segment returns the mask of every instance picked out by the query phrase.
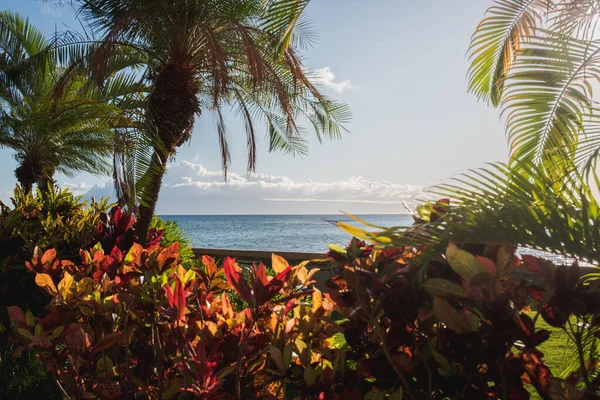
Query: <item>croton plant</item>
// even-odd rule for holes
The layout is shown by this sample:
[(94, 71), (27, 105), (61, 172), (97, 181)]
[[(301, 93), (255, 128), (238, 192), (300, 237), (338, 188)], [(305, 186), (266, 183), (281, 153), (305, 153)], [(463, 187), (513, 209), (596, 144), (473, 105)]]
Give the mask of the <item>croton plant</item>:
[[(582, 278), (579, 266), (557, 266), (546, 260), (530, 256), (516, 257), (514, 247), (503, 245), (459, 246), (450, 244), (444, 254), (423, 258), (417, 248), (379, 249), (354, 239), (347, 248), (331, 248), (329, 265), (332, 275), (324, 288), (316, 288), (313, 279), (316, 270), (304, 263), (294, 266), (274, 255), (270, 270), (261, 264), (246, 267), (227, 257), (218, 265), (211, 257), (202, 257), (202, 265), (187, 270), (181, 266), (177, 243), (165, 249), (156, 244), (144, 249), (135, 243), (126, 253), (115, 246), (107, 255), (100, 245), (81, 253), (81, 263), (57, 260), (54, 251), (38, 252), (27, 266), (35, 272), (35, 281), (48, 295), (47, 313), (37, 316), (13, 306), (8, 309), (15, 327), (13, 339), (22, 348), (34, 348), (66, 398), (81, 399), (254, 399), (528, 399), (533, 392), (544, 399), (598, 399), (599, 376), (597, 354), (600, 319), (599, 282)], [(546, 365), (539, 347), (552, 333), (535, 326), (538, 315), (550, 325), (564, 330), (574, 350), (574, 365), (562, 379)]]

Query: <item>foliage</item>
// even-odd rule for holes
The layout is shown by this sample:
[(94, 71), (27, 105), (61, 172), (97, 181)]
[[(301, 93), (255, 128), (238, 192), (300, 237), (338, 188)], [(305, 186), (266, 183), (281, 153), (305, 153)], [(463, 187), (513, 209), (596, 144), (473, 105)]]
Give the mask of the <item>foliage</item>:
[(192, 244), (189, 237), (179, 226), (176, 221), (154, 217), (151, 224), (150, 229), (162, 232), (162, 236), (160, 242), (161, 247), (168, 247), (174, 243), (179, 243), (180, 247), (180, 255), (182, 259), (182, 264), (186, 267), (190, 266), (194, 258), (194, 254), (192, 251)]
[[(83, 171), (95, 174), (108, 173), (108, 156), (114, 148), (111, 130), (131, 126), (121, 109), (124, 103), (120, 98), (131, 88), (131, 84), (125, 80), (112, 69), (108, 68), (106, 85), (100, 91), (80, 74), (72, 79), (59, 96), (55, 96), (56, 85), (63, 73), (69, 70), (54, 57), (41, 57), (54, 43), (54, 39), (48, 39), (26, 19), (18, 14), (3, 10), (0, 14), (0, 147), (10, 148), (14, 153), (18, 166), (14, 173), (26, 192), (30, 191), (34, 182), (44, 191), (49, 182), (53, 182), (54, 172), (61, 172), (69, 175)], [(28, 68), (24, 60), (38, 58), (42, 61), (34, 68)]]
[[(9, 309), (12, 321), (17, 325), (14, 338), (24, 348), (35, 348), (49, 371), (54, 374), (67, 394), (74, 397), (95, 396), (101, 398), (119, 398), (143, 393), (151, 398), (182, 397), (185, 393), (196, 398), (262, 397), (285, 390), (289, 393), (316, 390), (320, 382), (333, 372), (333, 365), (324, 358), (331, 352), (324, 341), (336, 326), (326, 315), (332, 306), (309, 287), (312, 274), (302, 265), (294, 267), (277, 258), (273, 266), (279, 275), (269, 281), (264, 265), (256, 266), (250, 274), (250, 284), (241, 278), (241, 271), (233, 259), (225, 259), (224, 268), (218, 268), (211, 259), (205, 257), (205, 270), (194, 268), (187, 270), (179, 264), (179, 247), (176, 242), (167, 249), (157, 245), (145, 250), (136, 243), (125, 256), (116, 248), (107, 256), (99, 246), (81, 253), (82, 263), (58, 263), (63, 267), (60, 276), (38, 273), (35, 282), (52, 297), (46, 315), (38, 318), (14, 306)], [(249, 304), (248, 308), (235, 313), (224, 290), (231, 287), (225, 276), (231, 280), (233, 287)], [(43, 256), (49, 264), (55, 263), (54, 254), (48, 251)], [(312, 305), (302, 301), (310, 293), (313, 298)], [(282, 296), (278, 301), (272, 301), (277, 294)]]
[(16, 345), (9, 341), (9, 336), (12, 330), (5, 328), (11, 324), (9, 319), (4, 317), (0, 325), (0, 395), (2, 398), (18, 400), (25, 400), (33, 398), (56, 399), (61, 399), (55, 384), (50, 380), (41, 363), (37, 358), (34, 351), (23, 351), (17, 356), (13, 356)]
[[(532, 385), (543, 399), (598, 399), (597, 355), (583, 350), (583, 342), (595, 342), (587, 349), (597, 349), (600, 309), (598, 280), (586, 286), (579, 278), (582, 270), (576, 265), (557, 267), (545, 260), (531, 256), (515, 257), (513, 247), (505, 245), (488, 245), (470, 246), (471, 253), (450, 244), (444, 254), (425, 262), (414, 247), (378, 251), (356, 240), (346, 249), (335, 249), (330, 253), (340, 267), (340, 273), (328, 281), (329, 295), (345, 318), (341, 323), (344, 333), (347, 360), (353, 361), (360, 373), (372, 378), (371, 385), (384, 394), (402, 390), (406, 399), (530, 398), (525, 385)], [(544, 361), (544, 355), (536, 348), (551, 336), (549, 331), (535, 328), (534, 320), (526, 313), (530, 307), (536, 308), (547, 323), (564, 331), (578, 346), (576, 367), (566, 381), (554, 376)], [(418, 269), (426, 269), (425, 280), (418, 280)]]
[[(58, 88), (67, 87), (77, 74), (86, 74), (91, 82), (104, 82), (106, 67), (114, 57), (135, 61), (135, 67), (141, 70), (137, 75), (142, 85), (148, 84), (149, 89), (140, 99), (144, 104), (144, 123), (135, 127), (139, 137), (132, 146), (117, 149), (114, 179), (121, 201), (139, 205), (138, 228), (143, 242), (150, 225), (168, 160), (182, 144), (190, 139), (196, 114), (214, 113), (225, 177), (230, 159), (227, 128), (224, 113), (228, 110), (234, 110), (244, 121), (248, 156), (248, 171), (254, 171), (257, 157), (257, 126), (265, 126), (270, 151), (280, 150), (292, 154), (307, 152), (306, 140), (298, 123), (303, 118), (310, 124), (319, 140), (339, 138), (350, 118), (349, 108), (324, 96), (311, 81), (310, 73), (303, 67), (300, 50), (310, 40), (310, 31), (302, 16), (310, 0), (227, 1), (219, 0), (178, 2), (158, 0), (82, 0), (72, 2), (78, 13), (100, 40), (93, 41), (70, 32), (46, 53), (60, 56), (69, 67), (69, 72), (61, 77)], [(27, 60), (31, 64), (38, 64), (37, 60)]]
[(498, 0), (489, 9), (473, 35), (470, 48), (471, 66), (468, 73), (469, 89), (478, 97), (502, 109), (502, 114), (506, 116), (506, 127), (509, 140), (512, 159), (535, 162), (543, 166), (545, 171), (558, 178), (578, 167), (588, 171), (593, 170), (600, 151), (599, 132), (599, 111), (594, 99), (592, 89), (600, 79), (600, 44), (595, 34), (600, 15), (600, 8), (595, 0)]
[[(339, 227), (360, 238), (398, 247), (412, 245), (432, 245), (434, 251), (442, 251), (450, 241), (461, 243), (512, 243), (525, 248), (540, 250), (596, 264), (600, 262), (600, 232), (597, 227), (597, 222), (600, 217), (600, 206), (588, 179), (581, 175), (573, 175), (560, 182), (543, 173), (542, 168), (531, 163), (520, 163), (512, 168), (502, 164), (494, 164), (485, 169), (472, 170), (456, 178), (448, 184), (441, 184), (431, 189), (432, 194), (444, 196), (442, 201), (423, 203), (417, 207), (416, 222), (413, 227), (374, 227), (355, 217), (365, 228), (356, 227), (343, 223), (338, 223)], [(596, 174), (591, 173), (593, 182), (597, 187), (600, 182)]]
[(96, 228), (100, 221), (100, 214), (107, 209), (107, 200), (92, 201), (89, 206), (78, 197), (73, 196), (68, 189), (57, 189), (51, 186), (43, 194), (38, 188), (36, 197), (17, 186), (11, 199), (12, 208), (0, 203), (1, 210), (0, 217), (0, 237), (4, 263), (13, 258), (16, 264), (30, 258), (36, 247), (45, 249), (54, 248), (57, 252), (60, 258), (71, 259), (78, 256), (80, 248), (84, 248), (93, 244), (96, 234)]
[[(61, 390), (73, 398), (123, 398), (143, 393), (150, 398), (272, 398), (340, 399), (405, 398), (414, 399), (529, 398), (528, 386), (545, 398), (593, 399), (599, 384), (597, 359), (600, 313), (599, 280), (580, 279), (580, 266), (558, 266), (534, 256), (517, 257), (511, 245), (449, 245), (444, 254), (423, 258), (427, 246), (379, 249), (354, 239), (348, 248), (333, 248), (330, 254), (334, 276), (328, 281), (326, 294), (311, 286), (316, 269), (307, 270), (306, 263), (294, 266), (273, 255), (271, 277), (262, 263), (247, 270), (228, 257), (219, 268), (211, 257), (202, 257), (203, 267), (182, 268), (178, 242), (164, 248), (157, 244), (145, 249), (136, 243), (126, 253), (115, 247), (108, 255), (100, 246), (81, 252), (81, 262), (58, 260), (52, 249), (36, 256), (29, 265), (40, 265), (34, 281), (50, 297), (46, 313), (38, 317), (17, 307), (8, 308), (15, 329), (12, 339), (23, 349), (34, 349), (49, 372), (60, 382)], [(536, 328), (537, 313), (547, 324), (563, 332), (575, 349), (565, 380), (548, 367), (538, 347), (557, 332)], [(229, 291), (233, 290), (242, 302), (234, 308)]]

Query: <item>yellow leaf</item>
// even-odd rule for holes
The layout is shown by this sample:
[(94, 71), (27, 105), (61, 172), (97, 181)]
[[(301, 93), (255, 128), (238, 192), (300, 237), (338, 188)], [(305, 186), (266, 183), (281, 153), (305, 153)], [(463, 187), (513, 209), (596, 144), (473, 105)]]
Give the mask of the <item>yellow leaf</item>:
[(77, 289), (77, 295), (80, 297), (86, 296), (90, 294), (93, 290), (93, 280), (89, 277), (84, 277), (78, 282)]
[(278, 274), (285, 270), (285, 269), (289, 267), (289, 265), (287, 261), (283, 258), (282, 257), (275, 254), (272, 254), (272, 267), (274, 271)]
[(343, 222), (337, 222), (336, 225), (339, 228), (356, 237), (360, 239), (366, 240), (370, 239), (368, 233), (364, 230)]
[(301, 267), (297, 267), (297, 277), (299, 282), (303, 284), (307, 281), (307, 273), (308, 273), (307, 269), (303, 266)]
[(43, 273), (37, 273), (35, 279), (35, 283), (39, 286), (44, 289), (53, 296), (57, 294), (57, 290), (55, 285), (50, 275)]
[(315, 312), (321, 307), (323, 299), (321, 292), (316, 289), (315, 290), (312, 295), (312, 309), (313, 313)]
[(64, 274), (63, 279), (59, 282), (58, 286), (58, 290), (63, 298), (63, 299), (67, 300), (67, 297), (72, 294), (72, 288), (74, 280), (72, 275), (65, 271)]
[(304, 350), (307, 346), (305, 342), (299, 338), (298, 337), (295, 341), (296, 346), (298, 351), (298, 354), (302, 354)]

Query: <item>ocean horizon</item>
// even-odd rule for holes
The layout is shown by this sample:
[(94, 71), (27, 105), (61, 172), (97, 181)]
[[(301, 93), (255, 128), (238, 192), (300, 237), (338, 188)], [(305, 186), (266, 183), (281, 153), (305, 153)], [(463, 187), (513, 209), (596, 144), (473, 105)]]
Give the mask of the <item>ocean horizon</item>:
[[(343, 221), (357, 226), (361, 224), (342, 214), (222, 214), (184, 215), (169, 214), (158, 216), (163, 219), (175, 221), (188, 236), (194, 248), (211, 248), (274, 251), (295, 251), (325, 253), (329, 244), (345, 245), (349, 243), (351, 235), (334, 226), (332, 222), (337, 221)], [(394, 226), (410, 226), (413, 221), (411, 216), (406, 214), (357, 214), (356, 216), (372, 224), (385, 227)]]

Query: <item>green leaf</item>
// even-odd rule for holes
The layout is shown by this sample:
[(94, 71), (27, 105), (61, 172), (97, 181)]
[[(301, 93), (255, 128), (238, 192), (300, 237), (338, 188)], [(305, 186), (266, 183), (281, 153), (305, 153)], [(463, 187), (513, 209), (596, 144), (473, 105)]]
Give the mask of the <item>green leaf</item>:
[(466, 251), (460, 249), (452, 243), (449, 244), (446, 250), (446, 259), (453, 270), (462, 277), (469, 281), (476, 275), (483, 273), (488, 273), (487, 269), (479, 262), (475, 256)]
[(447, 377), (453, 376), (457, 374), (457, 369), (453, 367), (447, 359), (435, 350), (432, 350), (432, 355), (435, 360), (438, 364), (438, 371), (442, 376)]
[(293, 347), (292, 343), (289, 343), (285, 345), (283, 352), (283, 363), (286, 369), (291, 364), (293, 351)]
[(403, 390), (401, 386), (400, 388), (399, 388), (389, 396), (389, 400), (402, 400), (403, 398)]
[(284, 363), (284, 358), (283, 354), (280, 349), (276, 347), (271, 345), (270, 348), (270, 353), (271, 357), (275, 362), (280, 372), (285, 372), (286, 369)]
[(461, 298), (467, 298), (468, 295), (465, 289), (461, 286), (455, 283), (445, 279), (439, 278), (435, 278), (427, 280), (427, 281), (421, 286), (431, 294), (435, 296), (439, 296), (444, 297), (449, 296), (453, 296)]
[(478, 317), (473, 314), (469, 311), (465, 309), (458, 311), (442, 298), (436, 296), (434, 299), (433, 311), (437, 319), (441, 322), (449, 329), (457, 333), (462, 334), (473, 332), (477, 329)]
[(313, 386), (316, 382), (317, 377), (318, 375), (318, 371), (310, 365), (307, 365), (304, 371), (303, 376), (305, 381), (308, 386)]
[(381, 389), (373, 389), (365, 395), (364, 399), (367, 400), (385, 400), (387, 392)]

